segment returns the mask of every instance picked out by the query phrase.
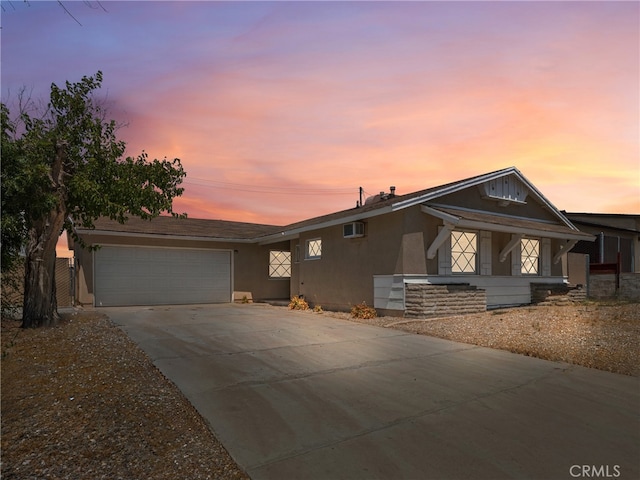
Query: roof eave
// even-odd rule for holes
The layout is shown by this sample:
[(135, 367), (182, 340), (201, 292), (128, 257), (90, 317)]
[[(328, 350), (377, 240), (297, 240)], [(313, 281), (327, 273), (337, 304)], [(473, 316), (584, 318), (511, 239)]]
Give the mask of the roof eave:
[(130, 232), (119, 232), (108, 230), (77, 229), (76, 232), (79, 235), (95, 235), (111, 237), (147, 238), (174, 240), (201, 241), (207, 242), (230, 243), (256, 243), (256, 239), (252, 238), (211, 237), (207, 236), (180, 235), (176, 235), (156, 233)]
[(482, 221), (465, 219), (433, 208), (423, 204), (420, 209), (425, 213), (436, 217), (456, 227), (477, 230), (482, 230), (542, 237), (569, 240), (595, 241), (595, 236), (579, 231), (575, 232), (556, 232), (548, 230), (492, 223)]
[(259, 238), (257, 239), (260, 245), (275, 243), (280, 241), (298, 238), (300, 234), (306, 232), (334, 226), (346, 224), (351, 222), (364, 220), (379, 215), (389, 213), (393, 211), (392, 204), (387, 206), (372, 210), (330, 220), (324, 222), (316, 223), (288, 230), (286, 228), (279, 232)]

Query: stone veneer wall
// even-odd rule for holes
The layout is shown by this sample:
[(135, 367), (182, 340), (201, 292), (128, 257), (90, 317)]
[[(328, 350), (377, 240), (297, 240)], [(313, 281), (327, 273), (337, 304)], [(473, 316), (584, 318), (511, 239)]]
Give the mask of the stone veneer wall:
[(637, 301), (640, 301), (640, 273), (620, 273), (620, 289), (616, 294), (615, 284), (616, 282), (614, 274), (590, 275), (589, 284), (589, 297), (594, 299), (613, 298), (620, 298)]
[(406, 283), (405, 288), (405, 308), (404, 317), (409, 318), (424, 318), (453, 315), (477, 313), (486, 311), (486, 292), (468, 284), (442, 285), (422, 284)]
[(561, 305), (573, 302), (580, 302), (586, 300), (586, 290), (583, 285), (552, 284), (542, 283), (531, 283), (531, 304), (548, 304)]

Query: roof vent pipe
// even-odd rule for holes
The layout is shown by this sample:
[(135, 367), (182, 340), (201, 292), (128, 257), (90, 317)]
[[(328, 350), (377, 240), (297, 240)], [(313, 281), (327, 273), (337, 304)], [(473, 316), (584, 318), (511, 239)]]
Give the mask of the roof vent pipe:
[(396, 187), (394, 186), (390, 186), (390, 195), (391, 197), (395, 197), (395, 193)]

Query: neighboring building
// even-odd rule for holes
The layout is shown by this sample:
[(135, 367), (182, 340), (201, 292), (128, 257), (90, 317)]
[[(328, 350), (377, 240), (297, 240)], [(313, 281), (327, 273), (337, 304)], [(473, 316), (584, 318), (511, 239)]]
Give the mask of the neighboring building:
[[(150, 222), (134, 219), (123, 225), (107, 220), (97, 221), (95, 230), (77, 230), (87, 244), (103, 245), (95, 253), (76, 248), (76, 266), (79, 276), (77, 297), (80, 303), (115, 305), (230, 302), (236, 292), (247, 292), (256, 300), (300, 296), (327, 309), (346, 309), (363, 301), (384, 313), (401, 316), (420, 303), (420, 312), (427, 314), (433, 298), (438, 297), (440, 306), (469, 302), (473, 308), (528, 304), (536, 284), (563, 286), (567, 283), (561, 259), (578, 241), (594, 241), (594, 236), (581, 232), (514, 167), (405, 195), (395, 195), (395, 190), (370, 198), (365, 205), (281, 227), (231, 222), (160, 217)], [(442, 295), (451, 295), (449, 302)]]
[(571, 252), (588, 254), (590, 263), (594, 264), (611, 263), (616, 263), (620, 253), (621, 272), (626, 272), (640, 273), (640, 215), (580, 213), (571, 213), (563, 212), (568, 219), (582, 230), (595, 236), (595, 242), (588, 242), (580, 241)]

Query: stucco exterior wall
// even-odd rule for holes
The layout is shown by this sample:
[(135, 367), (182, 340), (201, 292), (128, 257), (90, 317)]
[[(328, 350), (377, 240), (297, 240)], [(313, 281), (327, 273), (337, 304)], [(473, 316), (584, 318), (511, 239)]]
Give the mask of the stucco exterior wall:
[[(349, 239), (343, 238), (342, 224), (305, 233), (292, 243), (291, 248), (295, 252), (295, 245), (299, 243), (300, 259), (293, 266), (290, 296), (301, 295), (313, 305), (320, 305), (325, 309), (347, 310), (353, 305), (363, 301), (370, 305), (380, 303), (375, 291), (374, 276), (396, 275), (421, 276), (438, 276), (438, 254), (432, 259), (427, 259), (427, 251), (443, 224), (442, 220), (424, 213), (418, 205), (402, 210), (371, 218), (365, 221), (365, 237)], [(544, 277), (557, 277), (557, 281), (563, 282), (563, 270), (562, 261), (555, 264), (551, 260), (564, 241), (551, 239), (549, 251), (545, 253), (550, 272), (542, 272), (542, 260), (538, 276), (518, 276), (519, 280), (512, 283), (512, 255), (516, 255), (519, 263), (519, 249), (508, 255), (502, 263), (498, 256), (511, 239), (511, 233), (491, 232), (491, 282), (479, 272), (471, 282), (482, 287), (489, 281), (491, 292), (491, 302), (503, 303), (495, 294), (500, 285), (518, 285), (524, 293), (511, 303), (527, 303), (530, 297), (529, 283)], [(320, 259), (305, 259), (305, 247), (307, 240), (322, 239), (322, 254)], [(448, 281), (462, 281), (461, 276), (452, 276)], [(484, 206), (489, 202), (480, 200)]]
[[(301, 295), (313, 305), (320, 305), (324, 308), (342, 310), (348, 309), (352, 305), (363, 301), (373, 305), (373, 275), (379, 273), (400, 270), (404, 262), (402, 244), (403, 215), (399, 212), (383, 216), (374, 217), (365, 221), (365, 236), (358, 238), (343, 238), (342, 224), (301, 234), (299, 239), (300, 259), (294, 266), (294, 273), (291, 280), (291, 295)], [(307, 240), (322, 239), (322, 254), (320, 259), (305, 259), (305, 251)], [(407, 241), (410, 252), (406, 255), (420, 255), (413, 251), (420, 242), (415, 237)]]

